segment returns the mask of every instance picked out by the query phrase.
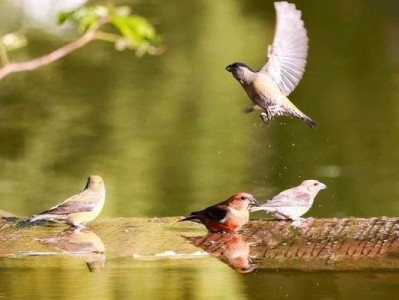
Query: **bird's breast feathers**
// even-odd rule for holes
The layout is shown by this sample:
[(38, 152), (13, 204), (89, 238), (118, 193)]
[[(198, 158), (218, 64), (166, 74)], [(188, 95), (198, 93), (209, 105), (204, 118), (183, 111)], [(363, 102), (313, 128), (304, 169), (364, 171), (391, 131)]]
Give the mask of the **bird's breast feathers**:
[(226, 216), (220, 222), (222, 223), (240, 226), (243, 224), (245, 224), (249, 219), (249, 211), (247, 210), (241, 210), (235, 209), (230, 207), (227, 212)]
[(283, 103), (286, 97), (280, 90), (275, 82), (266, 75), (259, 74), (256, 79), (251, 82), (247, 88), (244, 87), (248, 94), (251, 99), (257, 104), (264, 106), (267, 104), (272, 105), (278, 105)]

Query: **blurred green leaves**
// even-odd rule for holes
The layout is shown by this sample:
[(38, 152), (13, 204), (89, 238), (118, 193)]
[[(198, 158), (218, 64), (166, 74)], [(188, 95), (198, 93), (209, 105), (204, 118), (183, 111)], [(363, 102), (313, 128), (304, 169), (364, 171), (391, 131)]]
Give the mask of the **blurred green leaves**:
[[(71, 22), (77, 25), (78, 30), (82, 33), (92, 30), (98, 31), (97, 38), (103, 40), (114, 43), (116, 49), (121, 50), (130, 49), (135, 50), (136, 54), (140, 56), (146, 53), (153, 54), (157, 54), (159, 51), (160, 40), (153, 25), (145, 18), (131, 13), (131, 9), (126, 6), (115, 7), (111, 6), (93, 5), (95, 6), (86, 6), (71, 12), (63, 12), (58, 15), (58, 23), (63, 24), (67, 22)], [(99, 31), (100, 26), (111, 30), (109, 31)], [(108, 23), (112, 28), (104, 27)]]
[(10, 33), (3, 36), (1, 38), (0, 42), (5, 50), (8, 51), (16, 50), (24, 47), (28, 44), (27, 39), (23, 33), (19, 32), (13, 32), (15, 33)]
[(71, 12), (63, 12), (58, 15), (57, 20), (58, 24), (63, 24), (68, 21), (71, 21), (78, 24), (78, 28), (81, 33), (83, 33), (91, 29), (100, 25), (101, 21), (109, 16), (109, 11), (107, 7), (103, 6), (85, 6)]
[(101, 5), (91, 5), (83, 6), (73, 11), (58, 13), (57, 20), (59, 25), (73, 25), (79, 32), (81, 36), (65, 45), (49, 53), (33, 59), (22, 62), (15, 62), (9, 59), (9, 51), (22, 48), (27, 45), (27, 40), (21, 30), (14, 33), (10, 33), (0, 37), (0, 60), (2, 65), (0, 68), (0, 80), (11, 73), (27, 71), (33, 70), (51, 63), (61, 58), (95, 40), (101, 40), (113, 43), (117, 50), (131, 49), (135, 51), (136, 55), (140, 56), (147, 53), (155, 55), (164, 52), (160, 46), (161, 43), (154, 27), (146, 18), (132, 13), (130, 8), (126, 6), (115, 7), (110, 1), (107, 6)]

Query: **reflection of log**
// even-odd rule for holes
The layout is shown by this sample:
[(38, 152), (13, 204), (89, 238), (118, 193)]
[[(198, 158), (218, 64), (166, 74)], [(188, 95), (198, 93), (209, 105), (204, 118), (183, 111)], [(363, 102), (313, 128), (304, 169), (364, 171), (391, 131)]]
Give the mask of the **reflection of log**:
[[(276, 221), (260, 220), (252, 221), (244, 229), (241, 236), (243, 240), (250, 245), (250, 255), (260, 268), (319, 269), (399, 269), (399, 218), (374, 218), (366, 219), (350, 218), (348, 219), (312, 219), (297, 227), (291, 226), (292, 221)], [(187, 254), (195, 253), (201, 250), (189, 242), (186, 237), (205, 236), (206, 232), (200, 225), (188, 223), (177, 223), (178, 218), (143, 219), (137, 218), (112, 218), (97, 220), (89, 228), (98, 235), (105, 245), (107, 260), (119, 257), (149, 257), (167, 251), (175, 251), (168, 253)], [(0, 267), (5, 264), (11, 265), (10, 259), (18, 257), (20, 253), (31, 251), (48, 251), (48, 247), (40, 243), (40, 239), (60, 233), (65, 229), (65, 225), (27, 226), (19, 226), (13, 222), (0, 219)], [(211, 253), (215, 252), (208, 237), (204, 237), (201, 248)], [(7, 257), (7, 262), (3, 264), (1, 257)], [(211, 239), (215, 239), (215, 235), (209, 235)], [(206, 247), (208, 241), (210, 246)]]

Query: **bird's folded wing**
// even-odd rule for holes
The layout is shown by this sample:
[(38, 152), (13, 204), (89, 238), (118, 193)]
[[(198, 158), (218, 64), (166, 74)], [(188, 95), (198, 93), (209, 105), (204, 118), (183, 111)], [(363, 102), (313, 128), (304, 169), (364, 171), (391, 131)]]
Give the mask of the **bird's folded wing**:
[(288, 190), (279, 194), (262, 204), (259, 206), (268, 207), (277, 207), (298, 206), (304, 206), (308, 204), (310, 199), (310, 194), (305, 192), (297, 191), (292, 191)]
[(98, 203), (99, 199), (98, 194), (87, 190), (85, 190), (69, 198), (64, 201), (56, 206), (51, 208), (48, 210), (40, 213), (40, 215), (45, 214), (50, 214), (61, 215), (81, 212), (85, 212), (92, 211)]
[(219, 205), (215, 206), (212, 206), (207, 208), (200, 212), (206, 215), (210, 218), (216, 220), (221, 220), (225, 218), (227, 214), (228, 210), (226, 206), (224, 205)]
[(301, 12), (296, 9), (295, 5), (285, 2), (276, 2), (275, 6), (277, 17), (276, 26), (273, 44), (268, 47), (268, 61), (260, 70), (260, 72), (268, 73), (273, 79), (285, 95), (289, 95), (295, 88), (301, 79), (305, 70), (307, 56), (308, 54), (308, 38), (304, 23), (301, 19)]

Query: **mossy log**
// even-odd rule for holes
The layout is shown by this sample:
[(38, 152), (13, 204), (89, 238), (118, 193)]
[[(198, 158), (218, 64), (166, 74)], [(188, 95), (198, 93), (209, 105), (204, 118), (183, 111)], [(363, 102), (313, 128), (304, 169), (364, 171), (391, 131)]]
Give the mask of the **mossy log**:
[[(25, 266), (35, 260), (31, 257), (53, 256), (47, 262), (51, 265), (57, 259), (74, 256), (85, 260), (91, 271), (102, 270), (105, 261), (123, 257), (135, 259), (158, 259), (166, 257), (189, 258), (208, 254), (218, 258), (239, 272), (249, 272), (255, 268), (274, 269), (325, 270), (345, 270), (380, 269), (399, 270), (399, 218), (377, 218), (309, 219), (301, 224), (293, 226), (292, 221), (262, 220), (253, 220), (237, 234), (209, 234), (201, 225), (188, 222), (178, 223), (179, 217), (165, 218), (112, 218), (100, 219), (90, 224), (88, 228), (80, 231), (70, 229), (64, 224), (48, 223), (34, 226), (11, 218), (0, 218), (0, 267)], [(37, 260), (40, 265), (46, 264), (45, 260)]]

